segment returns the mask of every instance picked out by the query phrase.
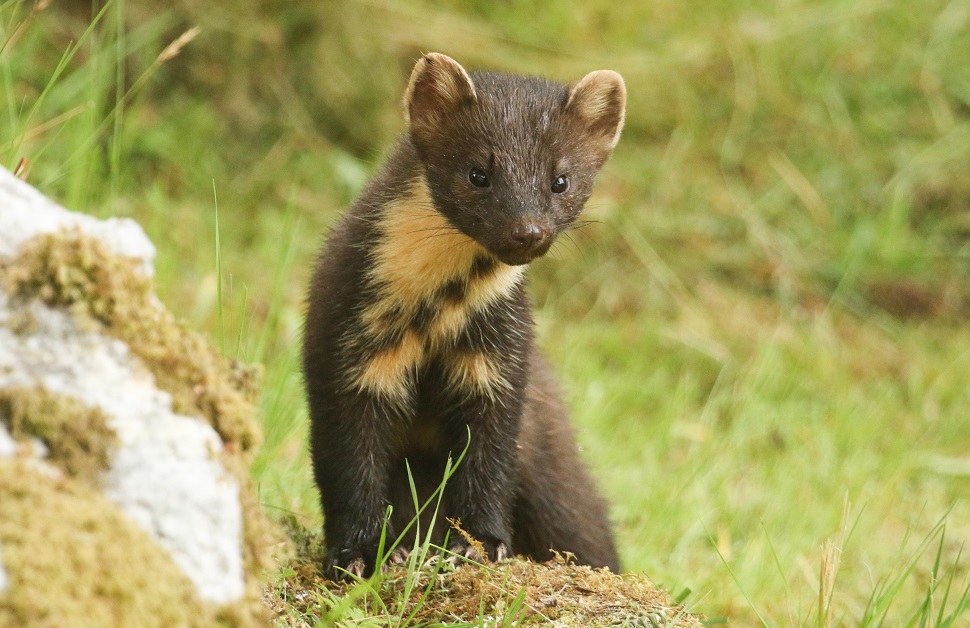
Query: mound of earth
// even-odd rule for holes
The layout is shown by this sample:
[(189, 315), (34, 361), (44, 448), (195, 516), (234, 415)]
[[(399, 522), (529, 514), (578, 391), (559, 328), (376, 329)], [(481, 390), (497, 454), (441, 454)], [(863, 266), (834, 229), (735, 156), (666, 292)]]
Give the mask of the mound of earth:
[(265, 600), (276, 614), (275, 625), (298, 628), (320, 625), (352, 626), (366, 618), (380, 625), (437, 625), (454, 623), (460, 625), (548, 625), (565, 627), (628, 626), (647, 628), (702, 626), (701, 619), (643, 576), (635, 574), (616, 574), (570, 563), (567, 556), (542, 564), (518, 558), (484, 565), (468, 562), (458, 567), (424, 553), (412, 557), (413, 564), (391, 565), (370, 581), (336, 582), (321, 576), (322, 546), (320, 536), (293, 529), (299, 555), (283, 564), (278, 579), (266, 587)]

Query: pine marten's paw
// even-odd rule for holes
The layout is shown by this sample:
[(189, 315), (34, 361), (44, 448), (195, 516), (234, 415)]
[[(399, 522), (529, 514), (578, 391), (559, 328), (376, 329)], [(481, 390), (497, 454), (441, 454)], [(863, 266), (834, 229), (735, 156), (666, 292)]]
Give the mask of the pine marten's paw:
[[(457, 566), (464, 562), (462, 559), (480, 563), (501, 561), (511, 556), (512, 552), (506, 543), (496, 540), (486, 540), (469, 543), (464, 537), (449, 543), (449, 562)], [(481, 550), (484, 550), (485, 556), (482, 556)]]
[[(324, 575), (333, 580), (349, 580), (365, 578), (371, 576), (375, 572), (378, 547), (375, 543), (366, 547), (339, 549), (328, 551), (324, 563)], [(386, 569), (388, 564), (401, 564), (407, 561), (410, 552), (405, 548), (398, 547), (393, 549), (381, 565), (382, 572)]]
[(373, 565), (368, 569), (367, 562), (364, 558), (364, 552), (360, 549), (333, 549), (328, 550), (324, 563), (324, 575), (333, 580), (348, 580), (365, 577), (368, 571), (373, 572)]

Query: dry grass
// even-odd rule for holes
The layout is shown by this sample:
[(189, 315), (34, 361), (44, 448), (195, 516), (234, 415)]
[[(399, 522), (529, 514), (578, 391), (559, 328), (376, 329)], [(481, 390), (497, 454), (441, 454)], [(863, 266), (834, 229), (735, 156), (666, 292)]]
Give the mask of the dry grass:
[[(701, 621), (644, 577), (631, 574), (620, 575), (570, 564), (564, 559), (542, 564), (515, 558), (487, 565), (470, 563), (457, 568), (432, 562), (416, 569), (401, 565), (391, 566), (372, 583), (338, 583), (321, 578), (317, 561), (302, 559), (282, 566), (285, 576), (268, 587), (266, 598), (269, 605), (278, 615), (276, 626), (311, 626), (346, 599), (356, 599), (355, 610), (374, 621), (383, 620), (390, 624), (423, 625), (443, 623), (482, 623), (488, 625), (511, 625), (515, 623), (546, 623), (559, 626), (701, 626)], [(349, 609), (341, 609), (341, 615), (353, 616)]]

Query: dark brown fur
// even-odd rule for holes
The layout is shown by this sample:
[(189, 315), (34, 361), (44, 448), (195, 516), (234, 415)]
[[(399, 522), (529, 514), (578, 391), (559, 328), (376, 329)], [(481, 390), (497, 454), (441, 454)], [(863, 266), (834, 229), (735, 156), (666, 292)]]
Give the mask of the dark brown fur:
[[(314, 271), (302, 355), (311, 415), (311, 452), (325, 516), (326, 562), (331, 575), (342, 567), (360, 575), (372, 572), (387, 505), (393, 505), (389, 541), (415, 516), (406, 462), (422, 503), (441, 482), (447, 460), (468, 451), (445, 490), (434, 537), (442, 543), (446, 518), (458, 519), (493, 559), (511, 551), (544, 561), (553, 550), (573, 552), (580, 563), (620, 569), (604, 504), (583, 467), (559, 392), (533, 344), (532, 320), (521, 266), (546, 252), (558, 234), (573, 223), (590, 194), (594, 176), (610, 154), (622, 126), (625, 91), (618, 74), (594, 72), (570, 88), (538, 79), (480, 73), (469, 75), (452, 59), (431, 53), (417, 63), (404, 100), (410, 128), (391, 157), (331, 235)], [(467, 555), (475, 553), (458, 534), (450, 534), (449, 549)], [(568, 175), (568, 189), (555, 192), (550, 188), (560, 175)], [(479, 169), (489, 185), (472, 185), (470, 170)], [(428, 509), (422, 530), (431, 522)]]

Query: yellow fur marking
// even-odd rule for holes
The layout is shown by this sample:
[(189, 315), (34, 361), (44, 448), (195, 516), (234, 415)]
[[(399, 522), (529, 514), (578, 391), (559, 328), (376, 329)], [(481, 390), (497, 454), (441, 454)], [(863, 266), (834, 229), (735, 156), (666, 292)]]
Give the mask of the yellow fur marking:
[(492, 397), (498, 389), (510, 387), (493, 360), (483, 353), (458, 353), (453, 355), (449, 361), (449, 375), (452, 382), (457, 388), (467, 391), (486, 395)]
[[(405, 332), (402, 341), (396, 346), (383, 351), (362, 367), (356, 380), (356, 387), (406, 402), (412, 391), (413, 375), (430, 354), (446, 354), (472, 315), (497, 300), (511, 293), (524, 272), (524, 267), (501, 264), (484, 276), (472, 279), (469, 274), (477, 256), (486, 254), (485, 249), (472, 239), (453, 228), (433, 206), (426, 182), (421, 178), (414, 186), (410, 194), (387, 206), (378, 223), (382, 234), (373, 254), (372, 276), (381, 286), (377, 299), (361, 315), (363, 335), (348, 337), (348, 343), (359, 345), (388, 333)], [(494, 365), (484, 355), (466, 354), (454, 358), (454, 383), (464, 389), (488, 392), (499, 382), (504, 382)], [(424, 303), (431, 303), (436, 307), (425, 336), (408, 327)], [(440, 299), (439, 292), (449, 281), (467, 282), (465, 296), (459, 303)]]
[(377, 250), (373, 275), (388, 284), (384, 296), (407, 309), (416, 308), (423, 298), (431, 295), (450, 280), (466, 276), (477, 254), (485, 251), (477, 242), (458, 231), (434, 208), (426, 183), (422, 178), (415, 185), (411, 194), (386, 208), (379, 224), (384, 236)]
[(524, 271), (524, 266), (509, 266), (502, 264), (490, 275), (469, 281), (464, 299), (458, 303), (445, 303), (434, 320), (429, 332), (429, 340), (433, 347), (444, 347), (454, 340), (466, 325), (470, 316), (486, 307), (498, 299), (508, 295), (519, 281)]
[(415, 332), (407, 332), (399, 344), (380, 353), (364, 366), (357, 380), (358, 387), (392, 399), (403, 400), (407, 399), (410, 393), (411, 376), (424, 360), (424, 346), (420, 337)]
[(462, 301), (461, 303), (445, 303), (435, 318), (429, 330), (429, 342), (433, 347), (438, 348), (445, 346), (456, 338), (467, 322), (469, 313), (466, 302)]
[[(413, 186), (411, 194), (388, 206), (380, 222), (383, 237), (376, 251), (372, 276), (383, 282), (384, 286), (380, 299), (363, 314), (363, 321), (367, 329), (376, 333), (395, 322), (388, 320), (395, 309), (401, 312), (397, 324), (405, 325), (417, 311), (422, 302), (432, 301), (438, 290), (451, 280), (467, 281), (476, 256), (485, 254), (485, 249), (472, 239), (456, 230), (433, 206), (426, 182), (422, 178)], [(509, 294), (521, 277), (525, 267), (500, 264), (492, 273), (474, 280), (467, 286), (466, 297), (459, 304), (443, 303), (432, 325), (429, 340), (438, 347), (452, 340), (465, 325), (470, 314)]]
[(509, 266), (501, 263), (498, 268), (491, 274), (470, 282), (467, 289), (465, 300), (470, 308), (476, 310), (480, 309), (499, 298), (509, 295), (520, 280), (526, 266)]

